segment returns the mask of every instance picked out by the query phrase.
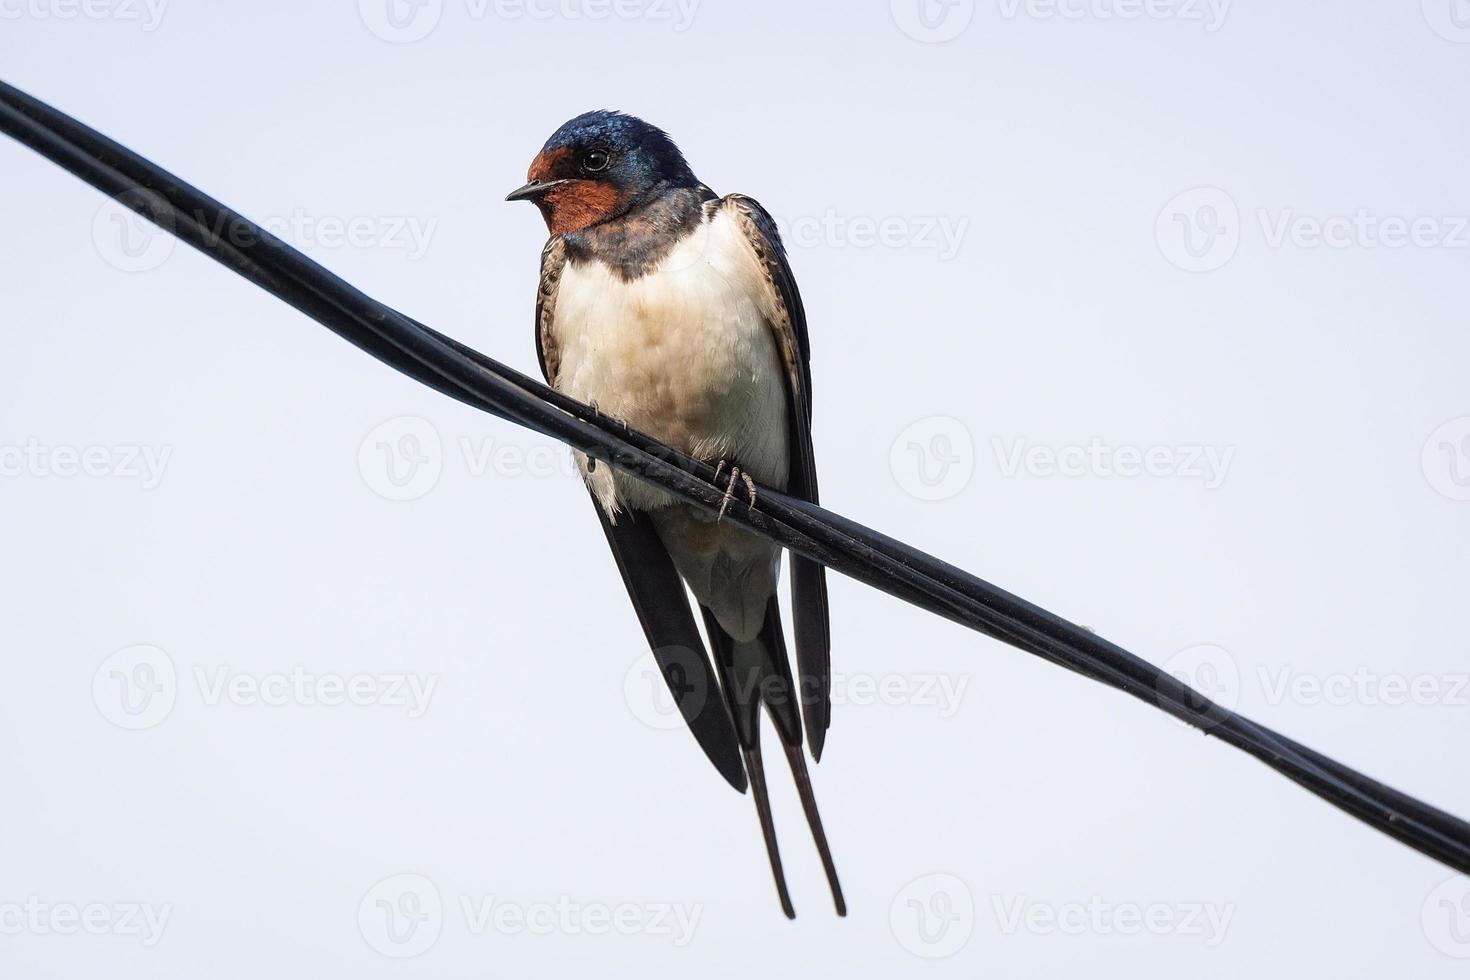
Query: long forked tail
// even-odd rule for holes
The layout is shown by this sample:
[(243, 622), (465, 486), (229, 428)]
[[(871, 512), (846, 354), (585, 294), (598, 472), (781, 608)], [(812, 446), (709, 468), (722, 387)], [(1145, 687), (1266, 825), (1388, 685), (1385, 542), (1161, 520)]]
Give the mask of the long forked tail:
[(743, 749), (744, 759), (769, 861), (782, 909), (787, 918), (794, 919), (795, 913), (791, 901), (779, 851), (763, 769), (757, 730), (757, 737), (753, 744)]
[(772, 872), (783, 911), (789, 919), (795, 916), (789, 895), (771, 813), (759, 741), (760, 708), (764, 705), (779, 735), (798, 790), (804, 812), (821, 859), (838, 916), (846, 916), (846, 906), (804, 758), (801, 714), (797, 692), (792, 682), (778, 607), (774, 596), (768, 603), (763, 629), (753, 641), (739, 641), (726, 632), (707, 608), (702, 609), (720, 677), (722, 691), (734, 720)]
[(801, 745), (786, 743), (785, 747), (787, 758), (795, 780), (806, 817), (825, 872), (837, 914), (844, 917), (848, 912), (813, 791)]

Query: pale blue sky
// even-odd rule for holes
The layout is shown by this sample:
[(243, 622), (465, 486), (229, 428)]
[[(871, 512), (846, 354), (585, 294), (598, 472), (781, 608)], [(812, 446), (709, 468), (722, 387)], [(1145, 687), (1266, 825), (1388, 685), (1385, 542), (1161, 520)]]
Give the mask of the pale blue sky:
[[(799, 920), (779, 916), (753, 814), (646, 698), (642, 639), (583, 493), (550, 444), (412, 384), (193, 252), (120, 223), (97, 194), (16, 144), (0, 143), (0, 274), (9, 328), (0, 331), (0, 649), (6, 650), (0, 843), (0, 972), (9, 977), (482, 977), (491, 975), (820, 976), (1462, 976), (1470, 942), (1470, 883), (1351, 820), (1255, 763), (1138, 703), (848, 582), (831, 582), (838, 704), (817, 785), (852, 914), (835, 921), (793, 792), (777, 778), (775, 805)], [(553, 128), (588, 107), (624, 108), (669, 129), (706, 183), (757, 197), (780, 218), (809, 312), (823, 501), (1213, 685), (1255, 719), (1465, 817), (1469, 810), (1470, 411), (1464, 99), (1470, 68), (1470, 13), (1444, 4), (1063, 0), (805, 6), (746, 0), (428, 0), (421, 5), (0, 0), (2, 77), (108, 133), (278, 232), (373, 295), (524, 370), (534, 370), (530, 315), (543, 228), (533, 208), (501, 203)], [(592, 935), (557, 918), (548, 935), (506, 932), (560, 904), (593, 915), (626, 907), (637, 935)], [(105, 936), (48, 934), (20, 916), (31, 899), (50, 908), (107, 905)], [(412, 942), (374, 930), (428, 879), (441, 907)], [(154, 945), (117, 924), (127, 902), (165, 914)], [(168, 697), (133, 715), (116, 700), (123, 680), (156, 682)]]

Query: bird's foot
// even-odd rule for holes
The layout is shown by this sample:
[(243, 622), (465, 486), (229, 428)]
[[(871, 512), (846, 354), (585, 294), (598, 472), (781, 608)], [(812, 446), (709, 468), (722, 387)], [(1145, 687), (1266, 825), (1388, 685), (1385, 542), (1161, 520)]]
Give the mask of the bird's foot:
[[(757, 500), (756, 486), (751, 476), (737, 465), (730, 465), (730, 475), (717, 516), (717, 523), (722, 520), (730, 504), (734, 500), (736, 484), (743, 482), (748, 498), (749, 507), (753, 509)], [(727, 464), (726, 460), (721, 460), (717, 465), (713, 481), (718, 482)]]
[[(601, 411), (596, 400), (589, 400), (588, 405), (595, 415), (609, 420), (622, 429), (625, 435), (632, 431), (626, 419), (608, 414)], [(587, 470), (589, 474), (595, 472), (596, 466), (596, 460), (589, 456), (587, 460)]]
[[(589, 454), (586, 458), (586, 473), (590, 475), (596, 471), (597, 460)], [(593, 398), (588, 404), (594, 414), (601, 414), (598, 408), (597, 401)]]
[(625, 434), (632, 430), (626, 419), (621, 417), (604, 412), (600, 409), (597, 401), (594, 399), (588, 402), (589, 406), (595, 414), (612, 422), (623, 430)]

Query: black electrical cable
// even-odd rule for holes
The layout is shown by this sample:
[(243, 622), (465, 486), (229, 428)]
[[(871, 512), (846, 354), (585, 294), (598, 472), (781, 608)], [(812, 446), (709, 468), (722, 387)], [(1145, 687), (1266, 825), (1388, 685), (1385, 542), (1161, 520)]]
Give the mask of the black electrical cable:
[[(373, 300), (251, 222), (128, 149), (15, 88), (0, 81), (0, 129), (396, 369), (457, 400), (538, 431), (712, 510), (723, 496), (710, 466), (689, 458)], [(761, 487), (754, 508), (732, 507), (726, 517), (784, 546), (908, 602), (1137, 697), (1249, 753), (1337, 807), (1450, 867), (1470, 874), (1470, 824), (1388, 787), (1208, 700), (1182, 682), (1118, 646), (951, 565), (815, 505)]]

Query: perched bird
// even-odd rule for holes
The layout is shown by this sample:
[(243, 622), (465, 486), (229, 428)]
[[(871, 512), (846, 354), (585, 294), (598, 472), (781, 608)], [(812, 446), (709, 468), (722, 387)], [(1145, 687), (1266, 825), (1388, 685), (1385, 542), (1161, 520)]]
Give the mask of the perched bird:
[[(722, 518), (738, 492), (755, 507), (757, 482), (816, 503), (817, 485), (811, 435), (811, 383), (806, 317), (773, 220), (755, 200), (739, 195), (719, 196), (698, 180), (667, 133), (631, 115), (595, 110), (569, 120), (552, 135), (529, 167), (528, 182), (506, 198), (535, 202), (551, 233), (542, 253), (535, 331), (540, 365), (549, 385), (695, 458), (711, 463), (728, 483), (720, 513), (708, 513), (641, 480), (579, 456), (579, 464), (620, 571), (661, 671), (695, 738), (722, 775), (743, 794), (748, 778), (783, 912), (794, 917), (774, 831), (760, 750), (760, 709), (764, 706), (780, 738), (840, 916), (846, 908), (802, 753), (803, 728), (814, 759), (819, 761), (830, 717), (829, 617), (823, 568), (808, 559), (792, 555), (791, 583), (797, 672), (793, 679), (776, 594), (782, 552), (774, 545)], [(685, 584), (699, 606), (713, 653), (713, 667), (690, 610)]]

